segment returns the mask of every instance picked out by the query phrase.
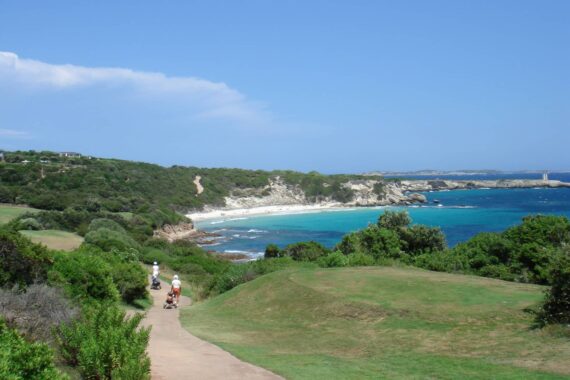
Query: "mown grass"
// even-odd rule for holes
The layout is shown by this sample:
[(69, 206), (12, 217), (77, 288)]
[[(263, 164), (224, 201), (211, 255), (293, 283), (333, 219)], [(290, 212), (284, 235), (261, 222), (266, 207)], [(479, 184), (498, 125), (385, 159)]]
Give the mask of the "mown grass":
[(32, 231), (24, 230), (19, 232), (28, 237), (34, 242), (46, 245), (50, 249), (70, 251), (79, 247), (83, 241), (82, 237), (73, 233), (57, 230), (48, 230)]
[(0, 204), (0, 225), (7, 223), (19, 216), (25, 213), (30, 212), (35, 212), (40, 210), (24, 206), (20, 206), (4, 204)]
[(532, 316), (522, 310), (536, 305), (542, 299), (544, 288), (477, 277), (438, 273), (414, 269), (386, 267), (367, 268), (300, 270), (276, 272), (240, 286), (220, 296), (182, 311), (182, 323), (191, 332), (221, 346), (241, 358), (267, 368), (292, 379), (425, 378), (450, 379), (464, 378), (481, 379), (548, 379), (567, 378), (570, 373), (570, 339), (531, 329)]

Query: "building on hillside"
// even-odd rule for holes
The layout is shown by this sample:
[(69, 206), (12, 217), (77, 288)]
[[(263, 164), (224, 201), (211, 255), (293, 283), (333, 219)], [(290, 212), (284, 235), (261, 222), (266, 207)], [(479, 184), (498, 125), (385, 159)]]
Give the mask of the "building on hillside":
[(4, 152), (0, 151), (0, 162), (3, 162), (5, 159)]
[(81, 156), (81, 154), (80, 153), (72, 152), (60, 152), (59, 155), (60, 157), (73, 158), (80, 158)]
[(549, 180), (548, 176), (548, 172), (546, 171), (543, 172), (542, 180), (545, 182), (547, 182)]

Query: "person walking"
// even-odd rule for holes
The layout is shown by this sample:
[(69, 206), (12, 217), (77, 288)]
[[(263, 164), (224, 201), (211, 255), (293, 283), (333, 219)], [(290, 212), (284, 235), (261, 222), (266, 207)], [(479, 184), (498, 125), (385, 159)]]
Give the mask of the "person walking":
[(159, 274), (159, 266), (157, 262), (156, 261), (153, 263), (152, 270), (152, 277), (157, 278), (158, 278)]
[(171, 291), (173, 292), (176, 297), (176, 303), (178, 304), (181, 292), (181, 282), (179, 279), (178, 275), (174, 275), (171, 285)]

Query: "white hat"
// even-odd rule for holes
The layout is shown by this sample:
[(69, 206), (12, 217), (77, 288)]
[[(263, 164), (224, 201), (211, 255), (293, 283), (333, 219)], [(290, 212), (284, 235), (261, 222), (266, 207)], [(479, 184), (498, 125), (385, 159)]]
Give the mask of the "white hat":
[(178, 275), (174, 275), (174, 280), (178, 280)]
[(156, 260), (153, 264), (153, 265), (157, 265), (157, 264)]

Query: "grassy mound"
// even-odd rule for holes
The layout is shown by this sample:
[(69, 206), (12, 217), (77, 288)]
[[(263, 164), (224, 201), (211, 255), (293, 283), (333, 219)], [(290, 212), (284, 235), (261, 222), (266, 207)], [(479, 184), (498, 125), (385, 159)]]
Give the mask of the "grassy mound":
[(536, 304), (542, 299), (544, 287), (519, 284), (477, 277), (432, 272), (414, 269), (376, 267), (368, 268), (302, 270), (276, 272), (240, 286), (222, 295), (183, 312), (182, 323), (192, 333), (219, 345), (241, 358), (293, 379), (421, 378), (455, 379), (459, 378), (504, 379), (536, 378), (543, 379), (567, 378), (570, 373), (570, 341), (566, 338), (552, 336), (538, 330), (529, 330), (532, 316), (522, 310)]
[(82, 237), (73, 233), (57, 230), (51, 230), (31, 231), (25, 230), (19, 232), (30, 238), (35, 243), (40, 243), (45, 245), (50, 249), (70, 251), (79, 247), (83, 241)]

